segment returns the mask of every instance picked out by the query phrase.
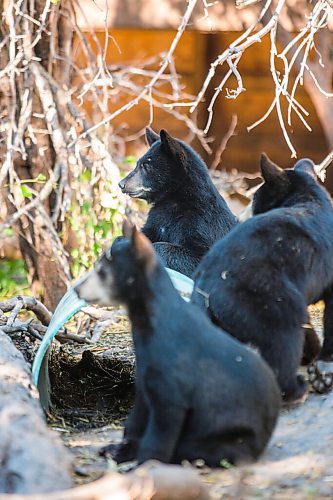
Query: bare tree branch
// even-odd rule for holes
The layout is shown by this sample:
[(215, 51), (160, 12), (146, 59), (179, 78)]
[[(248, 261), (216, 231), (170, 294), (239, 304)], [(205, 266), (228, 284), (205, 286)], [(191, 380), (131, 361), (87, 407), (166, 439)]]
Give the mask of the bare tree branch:
[(77, 141), (86, 137), (94, 131), (112, 120), (125, 111), (129, 110), (135, 106), (144, 98), (148, 95), (170, 64), (170, 61), (181, 38), (188, 24), (194, 8), (198, 0), (188, 0), (188, 6), (185, 12), (177, 32), (169, 49), (162, 62), (159, 70), (158, 70), (150, 81), (140, 93), (140, 94), (126, 104), (107, 116), (98, 123), (88, 129), (88, 131), (84, 132), (78, 136), (78, 138), (70, 143), (69, 147), (73, 146)]
[(216, 151), (214, 159), (212, 163), (211, 162), (210, 170), (215, 170), (220, 163), (221, 161), (221, 157), (225, 149), (230, 138), (235, 135), (235, 131), (237, 126), (238, 119), (236, 114), (233, 114), (229, 128), (226, 134), (224, 135), (220, 144)]

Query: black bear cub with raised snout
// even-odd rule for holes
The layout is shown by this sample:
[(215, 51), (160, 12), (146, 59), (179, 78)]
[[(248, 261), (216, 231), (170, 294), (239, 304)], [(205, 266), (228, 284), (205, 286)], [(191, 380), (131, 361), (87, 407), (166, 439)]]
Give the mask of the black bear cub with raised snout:
[[(256, 346), (276, 374), (284, 399), (291, 401), (301, 399), (306, 393), (307, 385), (303, 377), (296, 374), (301, 359), (304, 341), (304, 324), (308, 323), (307, 306), (323, 298), (325, 305), (324, 321), (325, 325), (324, 341), (319, 358), (327, 361), (333, 359), (333, 212), (331, 198), (317, 180), (312, 162), (306, 159), (298, 161), (292, 169), (283, 170), (270, 161), (266, 155), (261, 156), (261, 170), (264, 182), (256, 193), (253, 202), (253, 212), (255, 216), (234, 229), (222, 240), (214, 245), (198, 267), (191, 301), (205, 308), (214, 322), (240, 341)], [(317, 381), (317, 388), (326, 383), (331, 385), (331, 379), (326, 377), (323, 381)]]
[(85, 281), (76, 287), (77, 294), (89, 302), (108, 304), (126, 304), (132, 325), (136, 359), (136, 391), (134, 407), (126, 423), (124, 439), (114, 458), (119, 462), (137, 459), (140, 464), (149, 459), (157, 459), (165, 462), (178, 463), (185, 459), (191, 461), (202, 458), (209, 466), (218, 466), (225, 461), (236, 464), (256, 459), (264, 449), (274, 429), (280, 407), (280, 393), (274, 376), (270, 369), (257, 353), (237, 341), (213, 325), (202, 311), (194, 305), (185, 302), (175, 290), (161, 262), (148, 239), (134, 228), (128, 227), (125, 231), (127, 238), (119, 241), (103, 255)]
[(136, 168), (125, 178), (119, 184), (122, 191), (132, 197), (144, 199), (153, 205), (149, 212), (147, 220), (142, 231), (154, 245), (156, 251), (162, 258), (166, 266), (187, 275), (191, 276), (203, 256), (215, 242), (223, 237), (238, 221), (229, 209), (225, 201), (213, 184), (209, 175), (207, 167), (203, 161), (190, 146), (184, 142), (172, 137), (165, 131), (161, 129), (160, 136), (148, 128), (145, 135), (151, 148), (138, 161)]

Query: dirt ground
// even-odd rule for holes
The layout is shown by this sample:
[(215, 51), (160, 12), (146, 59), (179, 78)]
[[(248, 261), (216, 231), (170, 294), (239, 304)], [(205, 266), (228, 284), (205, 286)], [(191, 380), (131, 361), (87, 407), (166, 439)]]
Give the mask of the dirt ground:
[[(333, 392), (327, 395), (310, 394), (304, 403), (292, 408), (283, 408), (277, 427), (266, 451), (257, 464), (224, 470), (201, 469), (202, 480), (207, 484), (214, 499), (250, 499), (254, 498), (273, 499), (310, 499), (333, 498)], [(74, 455), (75, 469), (75, 480), (77, 484), (87, 483), (102, 476), (106, 471), (117, 467), (111, 460), (107, 461), (98, 455), (98, 450), (106, 444), (121, 441), (123, 422), (131, 403), (133, 394), (133, 354), (129, 332), (129, 327), (127, 321), (120, 321), (113, 332), (102, 338), (92, 349), (97, 357), (87, 361), (95, 367), (100, 362), (100, 371), (97, 376), (90, 373), (91, 381), (79, 379), (85, 388), (83, 392), (79, 390), (77, 397), (81, 402), (81, 410), (77, 404), (74, 410), (74, 400), (66, 399), (66, 381), (58, 379), (58, 396), (59, 408), (50, 419), (50, 425), (60, 433), (64, 441)], [(320, 334), (322, 307), (318, 305), (311, 310), (312, 322)], [(80, 347), (75, 353), (76, 358), (80, 360), (84, 347)], [(67, 352), (68, 366), (72, 363), (73, 352)], [(70, 381), (76, 386), (69, 386), (68, 393), (78, 390), (74, 380)], [(107, 358), (110, 364), (105, 365), (100, 361)], [(125, 360), (125, 365), (119, 362), (119, 356)], [(72, 367), (67, 380), (71, 379), (73, 372)], [(62, 373), (67, 372), (62, 365)], [(110, 411), (104, 411), (110, 405)], [(87, 364), (81, 368), (87, 369)]]

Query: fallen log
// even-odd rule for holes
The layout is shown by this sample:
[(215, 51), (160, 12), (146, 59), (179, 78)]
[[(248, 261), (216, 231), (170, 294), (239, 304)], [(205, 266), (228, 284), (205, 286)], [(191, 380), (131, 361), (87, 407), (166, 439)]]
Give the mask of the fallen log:
[(22, 355), (15, 347), (10, 339), (0, 328), (0, 492), (7, 493), (37, 493), (48, 492), (67, 488), (72, 485), (71, 472), (71, 456), (54, 433), (48, 429), (39, 402), (37, 389), (33, 386), (29, 367)]
[(70, 490), (55, 493), (39, 495), (0, 495), (0, 500), (120, 500), (205, 500), (210, 498), (207, 488), (205, 487), (196, 471), (177, 466), (161, 464), (155, 461), (151, 461), (138, 468), (134, 471), (126, 474), (112, 473), (108, 474), (104, 477), (87, 485), (77, 487)]

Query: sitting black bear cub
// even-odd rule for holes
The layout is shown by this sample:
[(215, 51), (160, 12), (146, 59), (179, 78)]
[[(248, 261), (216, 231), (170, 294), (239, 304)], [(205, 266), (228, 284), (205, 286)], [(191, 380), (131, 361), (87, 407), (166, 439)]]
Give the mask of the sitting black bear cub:
[[(307, 389), (304, 378), (296, 373), (300, 363), (304, 340), (303, 324), (308, 323), (307, 306), (323, 298), (325, 305), (325, 336), (320, 358), (324, 360), (332, 360), (333, 352), (333, 211), (331, 198), (323, 187), (317, 182), (313, 163), (306, 159), (298, 161), (293, 169), (282, 170), (262, 154), (261, 171), (265, 182), (256, 193), (253, 202), (253, 212), (256, 216), (234, 229), (222, 240), (213, 246), (198, 268), (196, 275), (192, 301), (206, 309), (214, 322), (239, 340), (258, 347), (262, 355), (275, 372), (285, 400), (293, 401), (303, 397)], [(326, 378), (324, 382), (330, 385), (332, 380)]]
[(162, 258), (166, 266), (187, 275), (191, 276), (203, 256), (215, 242), (223, 237), (238, 221), (229, 209), (226, 203), (213, 184), (209, 175), (206, 165), (193, 149), (184, 142), (172, 137), (162, 129), (159, 136), (150, 129), (146, 129), (146, 136), (150, 148), (138, 162), (136, 168), (125, 178), (119, 184), (122, 191), (132, 197), (144, 199), (153, 205), (149, 212), (147, 220), (142, 231), (154, 244), (154, 248)]
[(126, 424), (123, 443), (119, 446), (115, 459), (119, 462), (137, 459), (140, 464), (149, 459), (157, 459), (166, 462), (178, 463), (185, 459), (191, 461), (201, 458), (210, 466), (219, 466), (223, 460), (237, 464), (257, 458), (265, 447), (275, 426), (280, 404), (280, 394), (274, 375), (260, 356), (213, 325), (202, 311), (194, 305), (186, 302), (178, 295), (148, 239), (134, 228), (128, 227), (125, 234), (130, 238), (121, 240), (103, 255), (85, 281), (76, 287), (79, 296), (90, 302), (110, 305), (123, 303), (127, 306), (132, 325), (136, 359), (136, 393), (134, 407)]

